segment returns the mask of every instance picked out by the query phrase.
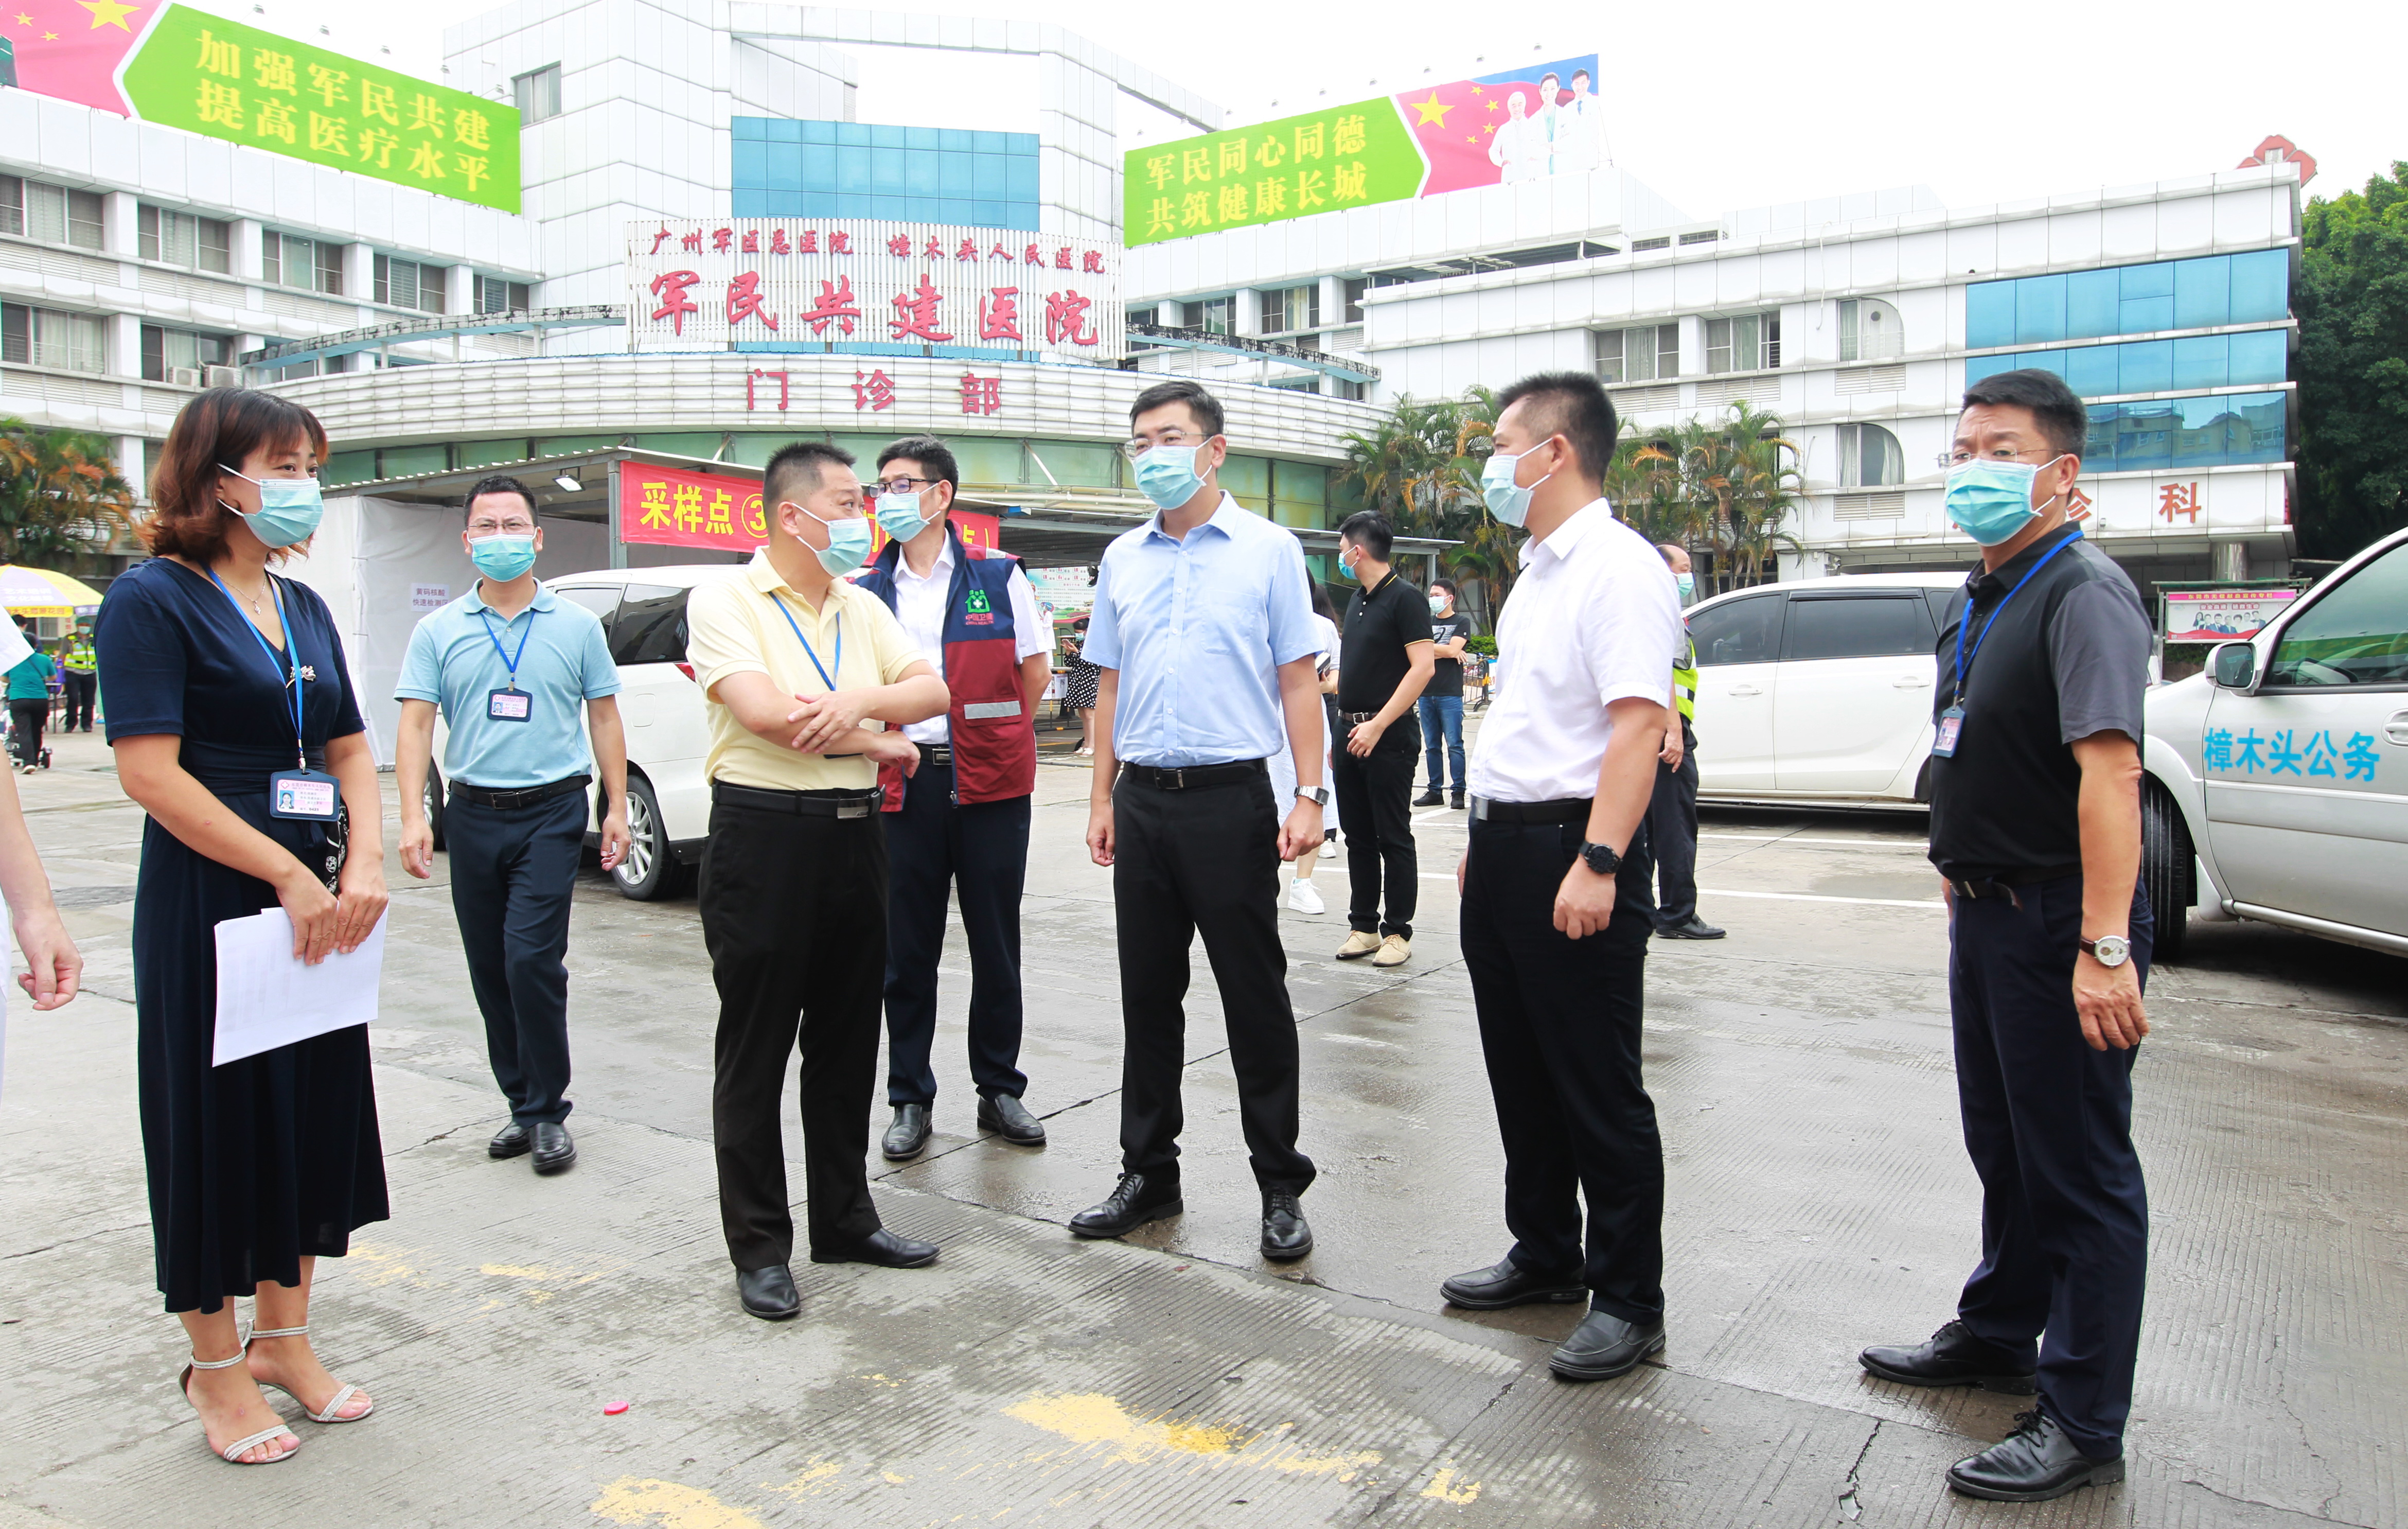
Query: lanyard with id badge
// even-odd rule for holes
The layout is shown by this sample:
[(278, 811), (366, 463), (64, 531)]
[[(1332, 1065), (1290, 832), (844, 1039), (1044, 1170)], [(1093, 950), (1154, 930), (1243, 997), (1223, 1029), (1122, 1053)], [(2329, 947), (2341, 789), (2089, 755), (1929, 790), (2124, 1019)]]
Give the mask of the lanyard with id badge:
[[(804, 635), (791, 610), (773, 593), (765, 591), (765, 595), (785, 618), (812, 666), (831, 695), (838, 688), (829, 667), (822, 664), (809, 641)], [(832, 662), (835, 671), (840, 672), (843, 639), (840, 614), (835, 618), (835, 640)], [(853, 756), (830, 753), (824, 757), (830, 758), (850, 757)]]
[(1937, 757), (1953, 757), (1956, 750), (1965, 716), (1966, 681), (1969, 667), (2009, 601), (2063, 549), (2083, 538), (2078, 529), (2040, 558), (2007, 593), (1986, 618), (1969, 654), (1965, 638), (1972, 617), (1970, 597), (1959, 622), (1956, 661), (1956, 681), (1953, 702), (1941, 714), (1930, 753)]
[(235, 607), (237, 617), (268, 656), (271, 666), (285, 674), (284, 688), (290, 693), (296, 744), (296, 769), (274, 772), (268, 779), (269, 814), (280, 818), (330, 823), (337, 821), (341, 806), (339, 782), (330, 774), (308, 768), (303, 723), (306, 678), (311, 677), (299, 662), (280, 585), (271, 575), (269, 582), (285, 640), (282, 658), (243, 613), (240, 604), (213, 570), (209, 576)]
[(534, 621), (532, 612), (515, 655), (505, 652), (491, 621), (490, 613), (480, 607), (479, 614), (497, 656), (504, 663), (509, 674), (508, 685), (490, 691), (488, 698), (488, 718), (499, 722), (524, 723), (530, 720), (532, 713), (532, 695), (516, 689), (515, 675), (532, 635)]

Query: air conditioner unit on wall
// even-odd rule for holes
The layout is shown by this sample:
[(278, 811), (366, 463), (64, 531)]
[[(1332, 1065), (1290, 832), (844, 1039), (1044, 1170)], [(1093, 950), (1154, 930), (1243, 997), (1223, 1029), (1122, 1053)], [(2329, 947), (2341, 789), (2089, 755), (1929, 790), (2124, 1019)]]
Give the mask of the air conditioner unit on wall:
[(165, 380), (172, 385), (197, 388), (201, 385), (201, 371), (194, 368), (171, 368), (166, 369)]
[(223, 387), (236, 387), (240, 385), (240, 369), (235, 366), (212, 365), (203, 368), (205, 385), (211, 388)]

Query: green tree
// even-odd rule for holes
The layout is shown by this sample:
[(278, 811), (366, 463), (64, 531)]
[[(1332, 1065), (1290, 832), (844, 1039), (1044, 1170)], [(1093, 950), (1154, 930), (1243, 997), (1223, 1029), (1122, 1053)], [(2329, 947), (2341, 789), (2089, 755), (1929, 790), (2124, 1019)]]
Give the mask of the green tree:
[(2300, 400), (2299, 550), (2307, 556), (2343, 558), (2408, 521), (2408, 465), (2401, 445), (2408, 438), (2408, 162), (2394, 162), (2389, 177), (2371, 177), (2364, 191), (2312, 200), (2305, 210), (2302, 256), (2292, 307), (2300, 330), (2294, 372)]
[(93, 560), (118, 529), (129, 525), (135, 498), (132, 488), (117, 474), (107, 438), (89, 433), (33, 427), (20, 419), (0, 417), (0, 561), (53, 567), (67, 572)]

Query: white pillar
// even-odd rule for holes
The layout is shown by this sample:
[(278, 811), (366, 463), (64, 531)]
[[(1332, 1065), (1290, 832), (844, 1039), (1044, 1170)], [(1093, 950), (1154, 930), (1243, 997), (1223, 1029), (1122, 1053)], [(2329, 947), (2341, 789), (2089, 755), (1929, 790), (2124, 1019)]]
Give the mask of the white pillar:
[(450, 314), (469, 314), (475, 312), (475, 267), (465, 265), (450, 267), (447, 274), (445, 313)]
[(1233, 319), (1233, 331), (1241, 336), (1260, 336), (1262, 332), (1261, 296), (1259, 291), (1251, 287), (1238, 289), (1235, 295)]
[(257, 281), (264, 280), (264, 227), (257, 219), (237, 219), (232, 224), (230, 259), (232, 273), (238, 280)]
[(1182, 325), (1183, 305), (1176, 300), (1165, 299), (1156, 304), (1156, 323), (1164, 327), (1177, 327)]
[(2212, 576), (2214, 580), (2236, 582), (2247, 580), (2250, 576), (2247, 543), (2238, 541), (2222, 541), (2212, 544), (2213, 563)]
[(374, 248), (366, 243), (352, 243), (343, 246), (341, 265), (343, 286), (342, 297), (351, 302), (364, 304), (374, 301)]
[(1344, 282), (1341, 277), (1330, 275), (1320, 277), (1318, 284), (1318, 326), (1325, 330), (1340, 327), (1346, 324), (1344, 313)]
[(137, 199), (133, 194), (124, 192), (104, 193), (103, 238), (105, 250), (109, 253), (137, 259), (139, 252), (137, 215)]
[(117, 474), (134, 488), (137, 498), (148, 499), (146, 447), (143, 439), (137, 436), (120, 436), (114, 439), (114, 454)]
[(139, 378), (141, 374), (141, 320), (138, 314), (117, 313), (107, 318), (108, 335), (105, 367), (108, 373), (127, 378)]
[(1706, 370), (1704, 319), (1692, 315), (1678, 319), (1680, 372), (1684, 378), (1702, 376)]

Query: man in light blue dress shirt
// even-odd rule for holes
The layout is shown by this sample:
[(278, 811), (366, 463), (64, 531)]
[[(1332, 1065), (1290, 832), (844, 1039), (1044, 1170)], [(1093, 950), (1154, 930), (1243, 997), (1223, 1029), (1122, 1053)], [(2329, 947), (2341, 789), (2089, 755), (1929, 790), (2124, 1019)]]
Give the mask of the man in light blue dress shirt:
[[(1112, 867), (1125, 1031), (1121, 1179), (1110, 1197), (1071, 1219), (1077, 1234), (1109, 1238), (1182, 1211), (1178, 1154), (1190, 945), (1201, 932), (1223, 1002), (1245, 1138), (1263, 1201), (1262, 1253), (1284, 1261), (1309, 1254), (1313, 1238), (1297, 1204), (1316, 1170), (1298, 1149), (1298, 1051), (1277, 921), (1278, 865), (1323, 839), (1323, 712), (1316, 671), (1322, 646), (1300, 544), (1292, 533), (1241, 508), (1216, 483), (1227, 452), (1221, 405), (1194, 382), (1171, 381), (1146, 389), (1132, 406), (1129, 454), (1140, 487), (1160, 512), (1113, 541), (1100, 562), (1084, 656), (1100, 670), (1088, 846), (1096, 864)], [(1298, 784), (1293, 802), (1275, 801), (1268, 761), (1292, 748)]]
[(622, 685), (598, 617), (540, 585), (532, 570), (542, 542), (531, 494), (513, 478), (480, 481), (467, 497), (464, 547), (482, 576), (466, 595), (426, 616), (413, 631), (395, 694), (403, 708), (396, 750), (404, 869), (423, 879), (431, 875), (434, 842), (423, 802), (437, 707), (450, 727), (444, 767), (452, 786), (444, 818), (453, 902), (474, 992), (486, 1027), (490, 1066), (509, 1104), (512, 1119), (487, 1147), (494, 1160), (528, 1155), (539, 1175), (572, 1166), (577, 1151), (564, 1121), (570, 1111), (565, 955), (571, 902), (588, 816), (585, 791), (598, 762), (603, 780), (602, 865), (610, 870), (626, 850), (624, 741), (615, 698)]

